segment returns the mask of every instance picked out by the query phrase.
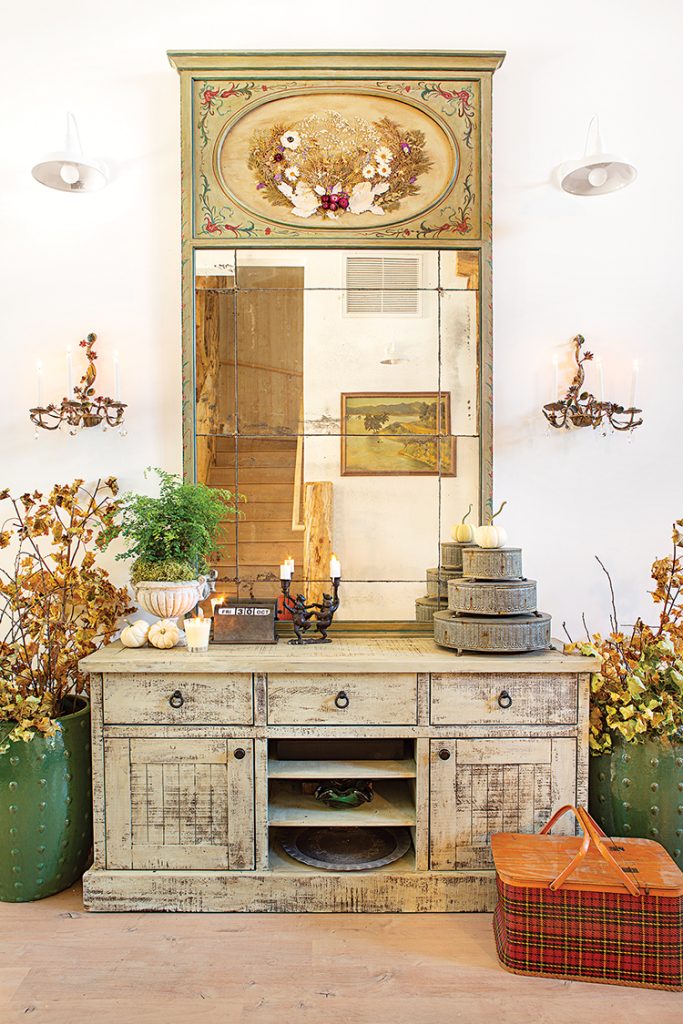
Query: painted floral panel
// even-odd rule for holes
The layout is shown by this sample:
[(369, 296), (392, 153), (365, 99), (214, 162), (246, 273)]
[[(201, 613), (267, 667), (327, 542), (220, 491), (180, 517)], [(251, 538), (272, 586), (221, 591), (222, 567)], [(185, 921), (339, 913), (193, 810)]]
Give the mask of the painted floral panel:
[(407, 81), (320, 82), (316, 80), (237, 82), (195, 80), (193, 102), (194, 140), (193, 237), (231, 240), (278, 239), (312, 241), (318, 237), (352, 245), (363, 239), (426, 243), (480, 237), (479, 83)]

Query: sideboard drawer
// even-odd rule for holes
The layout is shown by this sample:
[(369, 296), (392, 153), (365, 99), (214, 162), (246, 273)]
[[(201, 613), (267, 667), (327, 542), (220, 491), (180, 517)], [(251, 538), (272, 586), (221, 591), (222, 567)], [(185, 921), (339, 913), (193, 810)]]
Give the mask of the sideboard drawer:
[(534, 674), (530, 673), (498, 674), (487, 673), (465, 674), (446, 673), (431, 675), (431, 722), (436, 725), (473, 724), (495, 725), (518, 724), (572, 724), (578, 721), (578, 703), (577, 676), (572, 674)]
[(252, 676), (248, 673), (227, 675), (211, 674), (198, 674), (187, 677), (173, 673), (155, 675), (108, 676), (105, 680), (104, 697), (104, 723), (109, 724), (155, 724), (172, 725), (205, 724), (214, 725), (253, 724)]
[(268, 674), (268, 723), (275, 725), (377, 725), (392, 724), (411, 725), (417, 723), (417, 676), (413, 674), (363, 674), (332, 673), (312, 676), (288, 674)]

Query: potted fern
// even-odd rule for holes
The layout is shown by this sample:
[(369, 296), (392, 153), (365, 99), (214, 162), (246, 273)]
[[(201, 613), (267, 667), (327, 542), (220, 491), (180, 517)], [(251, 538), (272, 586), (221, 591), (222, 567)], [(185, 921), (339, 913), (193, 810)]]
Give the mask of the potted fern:
[(568, 649), (602, 657), (601, 670), (592, 677), (590, 728), (590, 812), (608, 834), (657, 839), (679, 865), (683, 863), (683, 567), (683, 519), (674, 523), (672, 555), (654, 561), (651, 573), (654, 585), (651, 595), (659, 610), (659, 621), (650, 626), (640, 619), (626, 633), (619, 626), (612, 582), (607, 572), (612, 596), (611, 632), (606, 636), (595, 634), (584, 642), (570, 644)]
[(0, 492), (0, 501), (9, 511), (0, 528), (0, 548), (8, 549), (12, 559), (0, 571), (0, 838), (0, 901), (21, 902), (49, 896), (73, 884), (86, 868), (92, 846), (89, 681), (79, 669), (79, 661), (112, 638), (123, 616), (132, 611), (126, 590), (114, 587), (106, 571), (97, 565), (97, 554), (118, 510), (116, 481), (111, 478), (87, 490), (80, 479), (68, 485), (53, 487), (47, 497), (38, 492), (13, 497), (7, 489)]
[(213, 588), (216, 573), (210, 570), (208, 560), (216, 551), (223, 521), (237, 516), (239, 498), (227, 490), (208, 487), (202, 483), (185, 483), (178, 476), (156, 468), (160, 491), (157, 497), (127, 492), (121, 499), (119, 520), (109, 531), (109, 540), (121, 536), (127, 543), (127, 549), (115, 557), (119, 559), (134, 559), (131, 571), (131, 582), (136, 600), (146, 612), (164, 619), (175, 619), (185, 614), (207, 597)]

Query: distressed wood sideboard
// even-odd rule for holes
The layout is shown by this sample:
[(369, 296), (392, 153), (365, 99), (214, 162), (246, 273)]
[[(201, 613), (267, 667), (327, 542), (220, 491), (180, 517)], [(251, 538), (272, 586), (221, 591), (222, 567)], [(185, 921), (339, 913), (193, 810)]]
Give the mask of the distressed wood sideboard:
[[(91, 679), (94, 816), (94, 864), (84, 877), (84, 904), (94, 911), (488, 911), (496, 896), (488, 836), (498, 830), (536, 831), (559, 805), (587, 800), (589, 679), (598, 662), (556, 651), (516, 656), (455, 655), (437, 648), (432, 639), (339, 639), (330, 645), (298, 647), (288, 645), (213, 647), (205, 654), (109, 646), (81, 662)], [(282, 829), (317, 824), (409, 827), (412, 846), (400, 861), (376, 870), (334, 873), (304, 866), (286, 855), (278, 841)], [(334, 810), (301, 793), (301, 780), (373, 778), (376, 797), (362, 808)]]

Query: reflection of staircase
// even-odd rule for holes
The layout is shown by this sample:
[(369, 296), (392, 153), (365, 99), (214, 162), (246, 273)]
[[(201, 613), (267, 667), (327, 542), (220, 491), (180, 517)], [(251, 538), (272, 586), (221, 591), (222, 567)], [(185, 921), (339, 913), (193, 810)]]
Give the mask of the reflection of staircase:
[[(237, 491), (247, 499), (239, 505), (242, 513), (238, 522), (227, 524), (221, 548), (221, 556), (216, 565), (219, 575), (218, 591), (232, 593), (234, 588), (221, 585), (221, 581), (239, 575), (243, 580), (271, 572), (279, 579), (279, 567), (284, 558), (291, 555), (301, 573), (303, 554), (303, 531), (292, 531), (292, 512), (294, 499), (297, 438), (247, 438), (239, 437), (236, 468), (235, 443), (234, 438), (216, 438), (215, 459), (208, 473), (208, 484)], [(255, 596), (274, 595), (273, 586), (255, 587)], [(239, 548), (239, 565), (235, 565)], [(247, 596), (247, 587), (240, 596)]]

